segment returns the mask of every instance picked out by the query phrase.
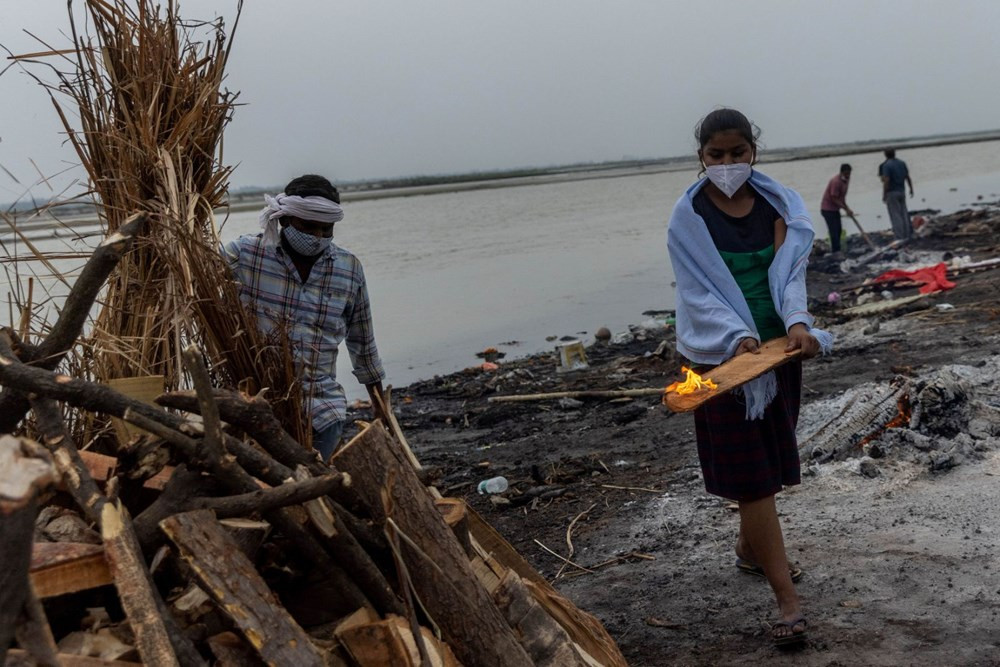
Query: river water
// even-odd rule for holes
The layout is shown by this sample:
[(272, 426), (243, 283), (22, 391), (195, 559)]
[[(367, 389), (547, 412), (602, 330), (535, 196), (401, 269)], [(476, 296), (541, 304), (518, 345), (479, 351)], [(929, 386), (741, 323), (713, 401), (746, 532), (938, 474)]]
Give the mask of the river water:
[[(614, 333), (644, 319), (643, 311), (673, 308), (672, 276), (665, 245), (665, 227), (673, 203), (696, 178), (694, 170), (348, 202), (345, 220), (337, 225), (334, 241), (359, 256), (365, 267), (373, 309), (376, 336), (390, 383), (398, 386), (479, 363), (474, 353), (492, 345), (514, 357), (554, 347), (551, 336), (575, 335), (588, 342), (596, 328), (607, 325)], [(948, 212), (978, 201), (996, 200), (1000, 191), (1000, 141), (906, 150), (898, 156), (909, 164), (917, 195), (909, 201), (911, 210), (934, 208)], [(877, 175), (881, 152), (849, 156), (769, 163), (758, 165), (762, 171), (800, 192), (810, 207), (819, 238), (828, 235), (818, 209), (822, 191), (844, 160), (854, 167), (848, 201), (867, 231), (889, 228)], [(222, 228), (223, 240), (258, 230), (255, 212), (232, 213)], [(350, 396), (363, 394), (351, 379), (346, 351), (338, 369)], [(853, 224), (844, 219), (849, 234), (854, 232)], [(50, 251), (54, 242), (39, 244)]]

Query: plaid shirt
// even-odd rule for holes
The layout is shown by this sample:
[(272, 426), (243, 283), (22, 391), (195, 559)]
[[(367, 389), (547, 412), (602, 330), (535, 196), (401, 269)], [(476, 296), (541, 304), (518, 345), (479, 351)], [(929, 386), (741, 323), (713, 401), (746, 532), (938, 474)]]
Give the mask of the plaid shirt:
[(336, 365), (340, 342), (346, 340), (355, 375), (359, 382), (366, 385), (382, 381), (385, 376), (375, 343), (370, 306), (362, 265), (354, 255), (332, 243), (312, 267), (307, 282), (303, 282), (291, 259), (280, 245), (267, 246), (260, 234), (243, 236), (225, 245), (223, 252), (241, 286), (241, 296), (245, 304), (255, 304), (259, 327), (266, 332), (274, 329), (278, 322), (288, 322), (292, 339), (297, 345), (303, 365), (303, 389), (306, 409), (311, 416), (313, 428), (319, 432), (336, 421), (345, 420), (346, 400), (342, 385), (336, 381)]

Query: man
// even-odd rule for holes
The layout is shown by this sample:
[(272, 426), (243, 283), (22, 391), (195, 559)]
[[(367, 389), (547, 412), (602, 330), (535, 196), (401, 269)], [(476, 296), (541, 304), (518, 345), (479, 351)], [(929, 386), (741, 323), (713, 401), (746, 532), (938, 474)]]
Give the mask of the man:
[(906, 163), (895, 158), (895, 150), (890, 148), (883, 151), (886, 159), (879, 167), (878, 173), (883, 185), (883, 201), (886, 203), (894, 234), (896, 238), (902, 240), (912, 238), (913, 231), (906, 204), (904, 183), (909, 185), (910, 198), (914, 195), (912, 183)]
[(343, 386), (336, 381), (336, 362), (341, 341), (346, 341), (356, 378), (367, 388), (376, 417), (383, 417), (377, 398), (382, 397), (382, 382), (385, 376), (375, 343), (367, 288), (361, 262), (350, 252), (332, 243), (334, 224), (344, 218), (338, 191), (324, 176), (306, 175), (293, 179), (277, 197), (266, 196), (260, 220), (264, 233), (242, 236), (226, 245), (223, 251), (241, 287), (241, 299), (255, 310), (260, 328), (266, 332), (286, 326), (303, 366), (302, 387), (305, 404), (313, 426), (313, 445), (327, 461), (340, 442), (346, 419), (346, 400)]
[(840, 243), (842, 230), (841, 209), (845, 210), (848, 216), (855, 215), (845, 201), (852, 169), (851, 164), (841, 164), (839, 173), (830, 180), (823, 194), (821, 204), (821, 213), (827, 224), (830, 236), (831, 248), (832, 253), (839, 253), (841, 249)]

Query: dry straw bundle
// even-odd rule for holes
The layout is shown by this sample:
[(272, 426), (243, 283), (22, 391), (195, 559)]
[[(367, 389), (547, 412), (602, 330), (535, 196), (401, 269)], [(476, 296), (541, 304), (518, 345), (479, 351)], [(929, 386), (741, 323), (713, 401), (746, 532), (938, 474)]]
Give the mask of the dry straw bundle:
[(258, 332), (253, 314), (243, 308), (219, 251), (219, 235), (213, 211), (225, 204), (230, 167), (223, 165), (223, 131), (232, 116), (236, 95), (222, 87), (232, 39), (221, 19), (210, 22), (181, 21), (176, 0), (160, 5), (149, 0), (86, 0), (87, 31), (79, 33), (71, 17), (73, 50), (39, 55), (68, 55), (69, 71), (57, 70), (58, 84), (47, 86), (65, 130), (86, 171), (106, 231), (113, 234), (132, 212), (149, 212), (150, 225), (112, 277), (79, 361), (86, 374), (100, 381), (139, 376), (164, 376), (167, 390), (185, 385), (180, 353), (189, 342), (197, 342), (209, 355), (218, 384), (239, 387), (253, 394), (267, 388), (276, 411), (288, 430), (308, 447), (311, 431), (302, 415), (296, 368), (287, 338), (280, 330), (267, 338)]

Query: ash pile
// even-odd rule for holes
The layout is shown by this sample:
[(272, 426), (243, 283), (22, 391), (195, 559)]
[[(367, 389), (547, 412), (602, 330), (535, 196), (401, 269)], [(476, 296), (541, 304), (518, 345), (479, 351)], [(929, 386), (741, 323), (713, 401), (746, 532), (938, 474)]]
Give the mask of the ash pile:
[(943, 472), (967, 462), (981, 460), (986, 452), (997, 449), (1000, 444), (1000, 393), (996, 388), (1000, 373), (1000, 359), (993, 357), (974, 365), (949, 365), (917, 378), (896, 377), (890, 382), (871, 382), (858, 385), (837, 396), (811, 403), (800, 421), (799, 432), (803, 462), (811, 474), (819, 474), (824, 464), (836, 461), (848, 461), (866, 476), (877, 477), (891, 461), (906, 461), (924, 466), (931, 472)]

